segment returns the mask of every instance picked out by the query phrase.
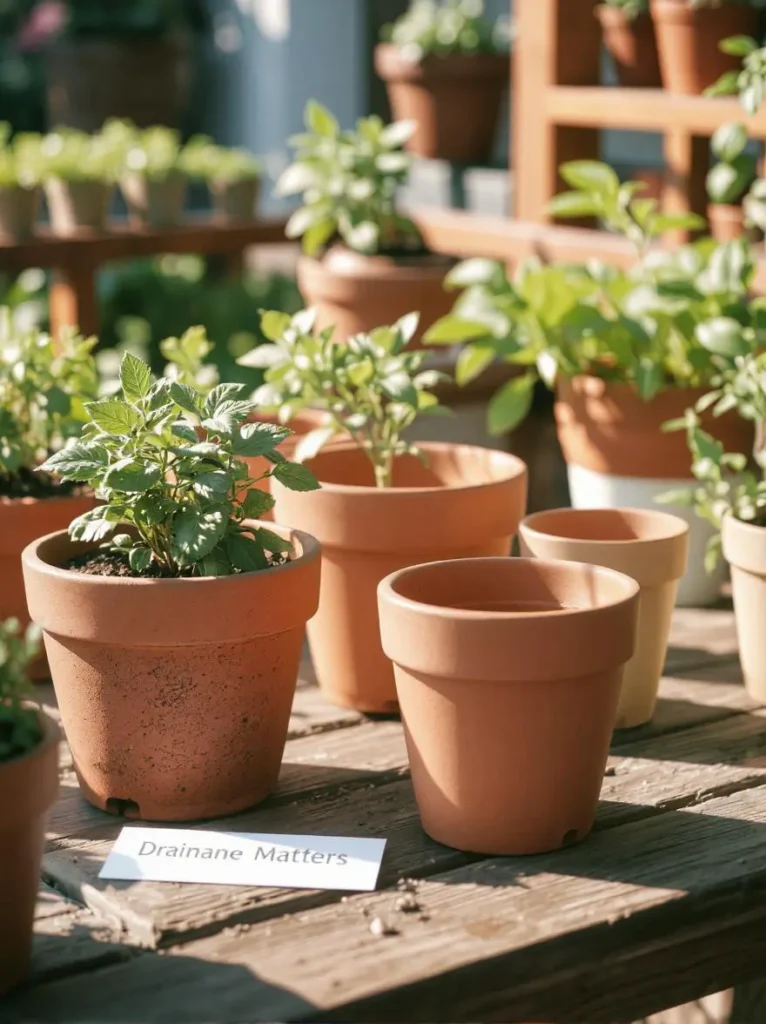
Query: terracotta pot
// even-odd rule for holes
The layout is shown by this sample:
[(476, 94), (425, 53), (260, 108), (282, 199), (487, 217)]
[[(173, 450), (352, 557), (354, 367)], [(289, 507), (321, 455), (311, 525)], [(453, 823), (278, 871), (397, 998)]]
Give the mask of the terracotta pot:
[(600, 3), (594, 10), (601, 25), (605, 47), (613, 59), (619, 85), (624, 87), (654, 89), (662, 87), (656, 41), (653, 22), (647, 13), (642, 13), (634, 18), (627, 17), (623, 9)]
[(762, 704), (766, 704), (766, 630), (763, 625), (766, 612), (766, 528), (727, 516), (723, 520), (722, 531), (723, 553), (731, 568), (732, 590), (740, 657), (746, 689), (752, 698)]
[(44, 187), (52, 233), (56, 235), (70, 235), (84, 229), (95, 231), (104, 231), (107, 222), (109, 206), (113, 190), (112, 186), (96, 181), (67, 181), (57, 178), (50, 178), (44, 183)]
[[(72, 520), (95, 506), (95, 498), (91, 495), (86, 496), (40, 499), (28, 498), (18, 499), (0, 498), (0, 621), (11, 617), (20, 620), (22, 628), (26, 628), (29, 621), (22, 569), (21, 556), (25, 547), (36, 539), (54, 531), (67, 529)], [(32, 666), (30, 674), (36, 679), (49, 678), (49, 672), (46, 658), (42, 654)]]
[(40, 714), (43, 735), (39, 744), (25, 755), (0, 763), (0, 997), (26, 978), (30, 961), (34, 914), (38, 893), (47, 814), (58, 794), (58, 751), (60, 735), (57, 724), (46, 715)]
[(0, 238), (16, 241), (25, 241), (34, 235), (39, 205), (39, 189), (35, 188), (30, 189), (18, 187), (0, 187)]
[(701, 94), (727, 72), (740, 69), (741, 59), (723, 53), (718, 46), (721, 41), (732, 36), (757, 36), (758, 12), (747, 3), (726, 3), (718, 7), (691, 7), (688, 0), (650, 0), (651, 17), (654, 23), (662, 78), (665, 89), (673, 93), (689, 95)]
[(722, 243), (738, 239), (746, 234), (751, 238), (753, 233), (745, 228), (743, 207), (739, 204), (711, 204), (707, 208), (707, 218), (709, 223), (711, 235), (717, 242)]
[(214, 212), (217, 217), (229, 221), (251, 221), (257, 217), (257, 208), (260, 191), (260, 182), (257, 178), (232, 182), (220, 181), (213, 181), (210, 186)]
[(139, 174), (128, 174), (123, 177), (119, 184), (132, 220), (139, 225), (159, 228), (177, 225), (182, 220), (187, 192), (187, 180), (182, 174), (172, 174), (166, 178), (153, 180)]
[(414, 120), (418, 128), (405, 148), (418, 156), (464, 164), (484, 164), (491, 158), (503, 97), (510, 81), (510, 56), (506, 54), (451, 54), (427, 57), (415, 63), (403, 59), (398, 48), (392, 44), (378, 44), (374, 56), (376, 72), (385, 83), (394, 120)]
[(398, 707), (392, 668), (380, 646), (376, 590), (379, 581), (393, 571), (423, 561), (509, 554), (512, 538), (525, 509), (527, 467), (517, 458), (504, 452), (463, 445), (422, 444), (429, 466), (410, 456), (396, 461), (393, 488), (375, 488), (371, 465), (363, 452), (352, 444), (344, 442), (306, 462), (323, 486), (314, 492), (292, 492), (275, 482), (276, 520), (312, 531), (323, 544), (322, 589), (319, 611), (307, 629), (318, 682), (328, 698), (336, 704), (368, 712), (395, 713)]
[(505, 855), (541, 853), (581, 840), (591, 829), (602, 782), (625, 664), (634, 652), (639, 585), (628, 577), (603, 567), (515, 558), (482, 558), (420, 565), (387, 576), (378, 589), (382, 646), (394, 665), (414, 790), (424, 830), (438, 842), (470, 852)]
[(450, 311), (454, 303), (454, 295), (444, 290), (443, 280), (453, 261), (436, 253), (399, 259), (383, 256), (367, 257), (340, 246), (334, 246), (320, 259), (301, 256), (297, 269), (298, 286), (307, 305), (317, 309), (317, 328), (335, 325), (334, 339), (341, 342), (358, 333), (368, 332), (378, 326), (390, 325), (402, 316), (416, 310), (420, 312), (419, 329), (409, 347), (420, 347), (420, 339), (431, 325)]
[(305, 623), (317, 607), (320, 569), (319, 544), (307, 534), (276, 528), (294, 543), (296, 555), (286, 566), (236, 576), (153, 580), (84, 575), (60, 568), (72, 556), (88, 550), (88, 544), (73, 544), (65, 533), (52, 534), (31, 544), (23, 554), (24, 576), (31, 615), (42, 627), (61, 716), (84, 797), (102, 810), (155, 821), (187, 821), (233, 814), (267, 798), (277, 782), (300, 659)]
[(687, 568), (689, 526), (682, 518), (664, 512), (627, 509), (559, 509), (539, 512), (524, 519), (520, 527), (521, 554), (543, 559), (583, 562), (607, 567), (632, 577), (641, 586), (635, 654), (626, 666), (617, 713), (615, 728), (633, 728), (648, 722), (654, 714), (678, 585)]

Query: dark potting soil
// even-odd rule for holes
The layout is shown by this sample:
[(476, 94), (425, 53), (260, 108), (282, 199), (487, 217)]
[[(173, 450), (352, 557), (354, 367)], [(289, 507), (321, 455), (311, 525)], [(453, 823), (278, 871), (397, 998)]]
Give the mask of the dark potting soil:
[[(99, 576), (145, 579), (165, 579), (178, 578), (175, 574), (168, 572), (153, 562), (145, 572), (137, 573), (130, 566), (127, 553), (114, 550), (97, 550), (76, 556), (64, 563), (63, 568), (83, 574)], [(271, 567), (276, 567), (285, 561), (284, 556), (271, 556)], [(179, 574), (183, 577), (191, 578), (194, 574), (190, 570)]]
[(45, 473), (23, 469), (17, 473), (10, 475), (0, 474), (0, 497), (15, 498), (33, 498), (40, 499), (79, 496), (87, 491), (87, 487), (81, 484), (69, 481), (64, 482)]

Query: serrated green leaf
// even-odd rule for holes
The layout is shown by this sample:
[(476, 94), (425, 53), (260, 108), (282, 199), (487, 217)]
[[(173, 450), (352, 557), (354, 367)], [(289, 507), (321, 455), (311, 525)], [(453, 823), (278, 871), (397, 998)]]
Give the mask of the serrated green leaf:
[(240, 428), (238, 433), (234, 435), (232, 449), (234, 454), (240, 457), (250, 458), (269, 454), (292, 433), (288, 428), (265, 422), (254, 422), (246, 424)]
[(234, 533), (226, 539), (226, 552), (233, 566), (243, 572), (257, 571), (268, 567), (268, 560), (261, 545), (258, 541), (239, 533)]
[(85, 407), (93, 422), (105, 432), (122, 436), (129, 435), (132, 430), (138, 426), (141, 421), (141, 415), (137, 410), (122, 400), (115, 398), (106, 398), (96, 402), (86, 403)]
[(170, 383), (168, 388), (169, 396), (178, 406), (188, 412), (195, 414), (199, 414), (201, 402), (199, 394), (190, 386), (180, 382), (174, 381)]
[(233, 486), (233, 482), (229, 474), (223, 470), (218, 470), (203, 473), (196, 477), (193, 484), (193, 490), (202, 497), (206, 499), (213, 499), (226, 497)]
[(219, 544), (216, 548), (202, 559), (198, 564), (198, 570), (201, 577), (216, 577), (232, 575), (233, 568), (229, 557)]
[(113, 532), (117, 524), (108, 520), (106, 516), (108, 509), (103, 506), (99, 506), (84, 513), (71, 522), (69, 526), (69, 534), (72, 540), (80, 542), (95, 543), (105, 539)]
[(173, 556), (180, 565), (191, 565), (199, 561), (213, 550), (221, 539), (226, 529), (227, 520), (223, 510), (216, 509), (203, 513), (199, 508), (185, 507), (173, 519), (171, 547)]
[(275, 533), (261, 526), (257, 532), (258, 539), (263, 548), (267, 551), (276, 554), (290, 554), (292, 551), (292, 544)]
[(256, 520), (260, 519), (268, 512), (274, 508), (275, 501), (272, 495), (268, 492), (255, 487), (251, 487), (247, 494), (242, 507), (244, 518), (248, 520)]
[(89, 481), (108, 464), (108, 453), (103, 446), (91, 443), (81, 442), (66, 447), (50, 456), (40, 469), (46, 472), (52, 472), (67, 480), (82, 481)]
[(151, 372), (148, 365), (127, 351), (122, 360), (120, 368), (120, 383), (124, 396), (130, 401), (139, 400), (148, 394), (151, 384)]
[(274, 477), (286, 488), (296, 491), (312, 491), (320, 488), (320, 484), (309, 469), (303, 465), (284, 461), (275, 463), (273, 473)]
[(116, 463), (106, 474), (104, 478), (104, 485), (114, 490), (130, 493), (141, 493), (147, 491), (161, 480), (162, 476), (160, 467), (155, 464), (144, 464), (128, 460)]
[(144, 574), (152, 562), (152, 551), (147, 547), (141, 546), (137, 546), (130, 549), (128, 557), (130, 568), (135, 572), (139, 574)]
[[(280, 341), (285, 332), (291, 325), (291, 317), (286, 313), (272, 310), (263, 312), (261, 316), (261, 328), (262, 332), (266, 338), (273, 342)], [(260, 346), (261, 349), (267, 346)]]

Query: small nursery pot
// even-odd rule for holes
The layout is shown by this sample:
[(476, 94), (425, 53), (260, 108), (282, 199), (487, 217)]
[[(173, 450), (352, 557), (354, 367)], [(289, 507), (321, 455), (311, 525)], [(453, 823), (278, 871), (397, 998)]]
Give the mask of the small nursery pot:
[(766, 567), (766, 528), (752, 523), (743, 522), (731, 516), (725, 516), (722, 525), (723, 554), (731, 567), (732, 590), (740, 658), (747, 692), (754, 700), (766, 705)]
[(319, 544), (305, 533), (276, 528), (282, 536), (291, 538), (296, 553), (289, 563), (266, 570), (227, 577), (167, 579), (138, 579), (87, 575), (60, 568), (72, 557), (94, 546), (74, 543), (63, 532), (33, 542), (22, 555), (30, 614), (42, 627), (59, 707), (83, 794), (99, 809), (145, 820), (189, 821), (232, 814), (254, 805), (269, 795), (277, 781), (300, 660), (305, 624), (317, 608), (320, 569)]
[(421, 311), (418, 330), (409, 347), (420, 347), (419, 341), (431, 325), (450, 311), (454, 300), (452, 295), (444, 290), (444, 277), (454, 261), (441, 255), (427, 253), (397, 258), (386, 256), (364, 256), (342, 246), (333, 246), (319, 259), (304, 256), (298, 261), (297, 274), (298, 286), (307, 305), (317, 309), (317, 329), (335, 326), (334, 341), (344, 341), (356, 333), (368, 332), (382, 324), (391, 324), (401, 317), (415, 310)]
[(58, 794), (58, 753), (60, 734), (58, 726), (50, 717), (41, 713), (40, 720), (43, 732), (41, 741), (28, 753), (0, 764), (0, 997), (25, 978), (30, 962), (34, 914), (38, 893), (47, 814)]
[(511, 542), (525, 509), (527, 469), (521, 460), (505, 452), (464, 445), (422, 444), (428, 466), (411, 456), (396, 459), (393, 488), (375, 488), (371, 464), (363, 452), (351, 443), (341, 443), (306, 462), (322, 485), (320, 490), (298, 493), (274, 483), (275, 520), (311, 530), (323, 543), (322, 592), (318, 613), (307, 628), (316, 675), (325, 695), (334, 703), (366, 712), (396, 713), (398, 706), (392, 668), (380, 645), (376, 590), (379, 581), (395, 570), (423, 561), (509, 554)]
[(57, 178), (50, 178), (43, 183), (52, 231), (56, 235), (68, 235), (83, 229), (102, 231), (106, 226), (110, 201), (113, 191), (112, 186), (96, 181), (67, 181)]
[(582, 839), (591, 829), (605, 769), (624, 667), (634, 652), (639, 586), (630, 578), (605, 567), (517, 558), (481, 558), (419, 565), (392, 574), (380, 583), (378, 594), (383, 650), (393, 661), (416, 800), (425, 832), (440, 843), (470, 852), (505, 855), (543, 853)]
[(120, 187), (132, 220), (140, 225), (159, 228), (177, 225), (182, 220), (187, 190), (187, 180), (182, 174), (173, 174), (161, 179), (152, 179), (140, 174), (127, 174), (120, 180)]
[(380, 44), (375, 49), (374, 60), (377, 74), (385, 82), (394, 121), (416, 121), (416, 131), (405, 146), (409, 151), (421, 157), (466, 164), (485, 164), (491, 155), (503, 98), (510, 79), (510, 55), (492, 53), (431, 55), (416, 63), (403, 59), (396, 45)]
[(650, 0), (650, 10), (656, 36), (662, 79), (665, 89), (673, 93), (698, 96), (727, 72), (740, 69), (740, 58), (723, 53), (719, 47), (720, 41), (733, 36), (757, 36), (758, 12), (748, 3), (725, 2), (719, 6), (692, 7), (688, 0)]
[(0, 187), (0, 238), (16, 241), (23, 241), (28, 239), (34, 234), (39, 204), (39, 189), (35, 188), (9, 187)]
[(601, 3), (596, 6), (595, 13), (601, 25), (605, 47), (613, 59), (619, 84), (624, 87), (656, 89), (661, 87), (661, 80), (654, 26), (648, 13), (641, 13), (632, 18), (627, 16), (624, 9)]
[(654, 715), (678, 584), (687, 567), (689, 526), (682, 518), (663, 512), (628, 509), (556, 509), (527, 516), (520, 525), (521, 554), (543, 559), (583, 562), (607, 567), (632, 577), (641, 585), (635, 654), (626, 667), (617, 712), (615, 728), (632, 728), (647, 723)]
[(231, 182), (223, 181), (213, 181), (210, 185), (210, 190), (213, 203), (213, 209), (216, 216), (224, 220), (241, 221), (251, 221), (255, 219), (260, 190), (260, 180), (256, 178)]

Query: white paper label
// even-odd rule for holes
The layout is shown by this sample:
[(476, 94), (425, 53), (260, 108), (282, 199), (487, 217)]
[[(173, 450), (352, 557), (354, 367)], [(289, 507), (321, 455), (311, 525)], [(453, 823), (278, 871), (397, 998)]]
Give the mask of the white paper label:
[(203, 831), (194, 829), (123, 827), (99, 875), (103, 879), (136, 881), (141, 880), (279, 887), (368, 891), (375, 889), (386, 840), (380, 839)]

